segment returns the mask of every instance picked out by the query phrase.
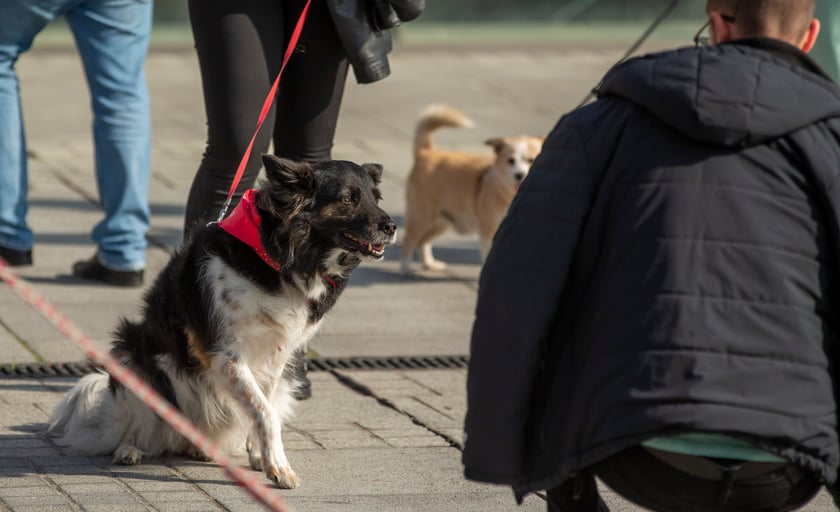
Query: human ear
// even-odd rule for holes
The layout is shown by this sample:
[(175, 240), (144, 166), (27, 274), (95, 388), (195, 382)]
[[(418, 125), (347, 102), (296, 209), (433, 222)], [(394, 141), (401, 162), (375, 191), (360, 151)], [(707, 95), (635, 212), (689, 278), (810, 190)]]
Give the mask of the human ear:
[(710, 34), (712, 44), (719, 44), (730, 40), (735, 39), (733, 23), (726, 21), (720, 13), (716, 11), (711, 11), (709, 14), (710, 22)]
[(803, 37), (798, 46), (802, 49), (803, 52), (807, 53), (811, 51), (815, 44), (821, 29), (821, 22), (817, 19), (813, 19), (809, 25), (807, 32)]

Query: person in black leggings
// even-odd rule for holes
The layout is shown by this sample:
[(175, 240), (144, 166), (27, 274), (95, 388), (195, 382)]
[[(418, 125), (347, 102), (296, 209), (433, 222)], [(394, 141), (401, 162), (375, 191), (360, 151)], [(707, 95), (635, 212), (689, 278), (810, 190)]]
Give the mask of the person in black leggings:
[[(207, 121), (207, 146), (189, 193), (185, 222), (185, 239), (196, 228), (215, 220), (225, 200), (235, 172), (253, 134), (262, 104), (280, 68), (286, 44), (306, 0), (190, 0), (189, 11), (202, 79)], [(301, 37), (280, 81), (277, 97), (257, 137), (244, 174), (232, 202), (235, 206), (245, 191), (254, 186), (261, 166), (261, 153), (266, 152), (271, 140), (277, 156), (297, 160), (320, 161), (330, 159), (332, 146), (348, 68), (348, 59), (326, 4), (316, 0), (311, 5)]]
[[(194, 230), (216, 220), (225, 201), (239, 163), (253, 134), (264, 101), (280, 69), (287, 42), (307, 0), (190, 0), (188, 6), (202, 81), (207, 123), (207, 146), (188, 195), (184, 228), (184, 241), (188, 240)], [(392, 47), (389, 29), (372, 18), (365, 2), (353, 0), (312, 0), (300, 39), (280, 81), (277, 96), (256, 139), (243, 176), (232, 199), (230, 213), (246, 191), (254, 186), (261, 167), (261, 154), (267, 152), (271, 140), (276, 155), (293, 160), (316, 161), (329, 160), (348, 69), (352, 65), (357, 82), (370, 83), (386, 77), (390, 73), (387, 56)], [(395, 8), (403, 20), (394, 19), (392, 25), (418, 16), (424, 7), (424, 0), (391, 0), (389, 9), (392, 14)], [(300, 383), (298, 399), (310, 397), (311, 386), (306, 376), (305, 357), (297, 357), (292, 372)]]

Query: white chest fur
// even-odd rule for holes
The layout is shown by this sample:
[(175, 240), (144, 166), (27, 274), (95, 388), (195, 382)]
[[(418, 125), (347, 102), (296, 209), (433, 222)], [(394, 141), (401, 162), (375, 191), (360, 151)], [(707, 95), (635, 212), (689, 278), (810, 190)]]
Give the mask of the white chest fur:
[(207, 266), (204, 283), (212, 298), (212, 315), (222, 334), (220, 342), (226, 345), (225, 349), (233, 351), (253, 368), (270, 363), (280, 354), (287, 355), (310, 340), (317, 330), (321, 322), (310, 323), (310, 313), (309, 300), (320, 298), (326, 291), (325, 285), (318, 280), (308, 288), (301, 280), (293, 285), (282, 284), (279, 292), (267, 293), (216, 257), (212, 257)]

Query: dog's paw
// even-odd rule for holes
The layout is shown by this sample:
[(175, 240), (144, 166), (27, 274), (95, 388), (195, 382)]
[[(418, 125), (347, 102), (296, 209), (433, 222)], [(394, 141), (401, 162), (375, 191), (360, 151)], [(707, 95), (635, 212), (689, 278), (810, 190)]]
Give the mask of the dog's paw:
[(202, 461), (206, 462), (212, 460), (212, 459), (199, 449), (194, 446), (190, 446), (187, 450), (186, 454), (191, 458), (198, 461)]
[(405, 259), (400, 261), (400, 273), (402, 277), (413, 277), (415, 274), (414, 270), (412, 269), (410, 261)]
[(289, 463), (282, 448), (272, 450), (262, 451), (259, 457), (250, 458), (252, 465), (256, 462), (260, 463), (263, 471), (269, 480), (275, 483), (278, 488), (285, 489), (292, 489), (297, 488), (300, 484), (299, 480), (295, 472), (291, 468)]
[(141, 463), (143, 453), (134, 446), (123, 444), (116, 449), (113, 455), (112, 463), (127, 465), (136, 465)]
[(287, 466), (279, 468), (272, 466), (266, 469), (266, 474), (269, 480), (273, 481), (278, 488), (283, 489), (293, 489), (300, 486), (300, 480), (290, 466)]
[(423, 266), (426, 270), (437, 271), (443, 271), (447, 269), (447, 264), (439, 260), (434, 259), (423, 262)]

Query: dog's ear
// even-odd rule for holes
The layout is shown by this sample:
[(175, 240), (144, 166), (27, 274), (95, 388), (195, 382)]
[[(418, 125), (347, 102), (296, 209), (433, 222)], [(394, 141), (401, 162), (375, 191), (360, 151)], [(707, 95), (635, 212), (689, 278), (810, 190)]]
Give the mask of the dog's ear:
[(382, 171), (383, 173), (383, 167), (381, 164), (371, 163), (365, 163), (361, 165), (362, 169), (373, 179), (374, 183), (378, 185), (381, 181)]
[(494, 152), (498, 154), (507, 143), (505, 138), (497, 137), (499, 138), (493, 138), (485, 140), (485, 144), (494, 148)]
[(268, 180), (271, 184), (284, 186), (291, 190), (296, 190), (306, 193), (310, 191), (314, 188), (315, 182), (314, 174), (310, 165), (305, 162), (297, 162), (287, 159), (283, 159), (271, 154), (263, 154), (262, 159)]

